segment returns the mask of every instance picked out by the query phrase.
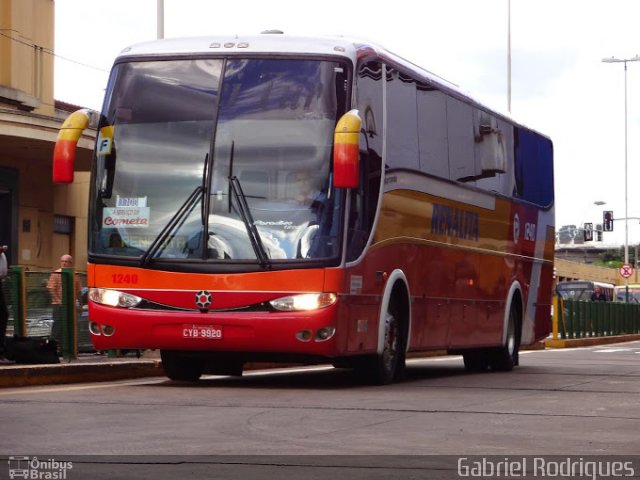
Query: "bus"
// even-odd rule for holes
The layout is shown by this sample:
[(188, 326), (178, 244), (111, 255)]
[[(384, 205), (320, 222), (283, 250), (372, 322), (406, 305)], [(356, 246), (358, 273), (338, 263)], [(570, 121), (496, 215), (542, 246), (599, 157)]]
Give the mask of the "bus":
[[(127, 47), (114, 61), (101, 113), (77, 110), (63, 123), (54, 151), (53, 178), (57, 183), (73, 181), (75, 143), (84, 129), (95, 124), (98, 131), (91, 174), (88, 245), (89, 312), (91, 337), (96, 349), (158, 349), (168, 378), (193, 382), (205, 374), (241, 375), (245, 363), (259, 361), (332, 365), (354, 370), (357, 378), (383, 385), (402, 378), (408, 353), (441, 350), (461, 356), (468, 371), (511, 370), (518, 362), (519, 347), (545, 338), (550, 330), (554, 245), (553, 147), (550, 139), (479, 103), (455, 85), (373, 43), (341, 37), (294, 37), (276, 31), (258, 35), (159, 40)], [(297, 179), (304, 173), (315, 194), (312, 202), (296, 202)]]
[(617, 286), (614, 288), (615, 294), (614, 298), (616, 302), (627, 302), (627, 286), (628, 288), (628, 303), (640, 303), (640, 284), (629, 284), (628, 286), (626, 285)]
[(614, 288), (618, 288), (612, 284), (603, 282), (583, 280), (576, 280), (574, 281), (567, 281), (559, 282), (556, 287), (556, 293), (565, 300), (584, 301), (590, 301), (595, 299), (594, 297), (597, 288), (601, 292), (601, 296), (600, 300), (607, 301), (614, 301)]

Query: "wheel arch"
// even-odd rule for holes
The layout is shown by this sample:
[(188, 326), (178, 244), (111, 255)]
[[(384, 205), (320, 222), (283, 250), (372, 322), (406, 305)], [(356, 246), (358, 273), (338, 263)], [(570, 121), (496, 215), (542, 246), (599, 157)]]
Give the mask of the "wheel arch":
[(506, 307), (504, 311), (503, 321), (502, 338), (501, 344), (504, 345), (506, 341), (507, 333), (507, 329), (511, 308), (515, 307), (518, 318), (517, 324), (515, 325), (516, 329), (516, 339), (520, 345), (521, 344), (522, 338), (522, 324), (524, 317), (524, 303), (521, 284), (516, 280), (511, 286), (507, 298)]
[(391, 303), (395, 302), (401, 313), (403, 330), (406, 335), (404, 346), (405, 353), (408, 350), (411, 333), (411, 298), (407, 278), (402, 270), (397, 269), (392, 272), (386, 281), (379, 312), (378, 323), (377, 354), (381, 354), (384, 347), (384, 326), (385, 316)]

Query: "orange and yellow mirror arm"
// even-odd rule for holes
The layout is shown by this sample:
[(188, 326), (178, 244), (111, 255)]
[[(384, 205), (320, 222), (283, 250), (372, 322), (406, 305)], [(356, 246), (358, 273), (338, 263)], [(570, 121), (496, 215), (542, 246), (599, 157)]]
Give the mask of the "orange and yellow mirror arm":
[(73, 182), (74, 177), (75, 157), (77, 144), (84, 130), (89, 126), (91, 117), (93, 111), (88, 109), (81, 109), (70, 114), (64, 122), (58, 134), (54, 149), (53, 160), (53, 182), (58, 183), (69, 183)]
[(359, 136), (362, 122), (358, 112), (359, 111), (354, 109), (344, 114), (338, 122), (334, 131), (334, 185), (338, 188), (357, 188), (359, 181)]

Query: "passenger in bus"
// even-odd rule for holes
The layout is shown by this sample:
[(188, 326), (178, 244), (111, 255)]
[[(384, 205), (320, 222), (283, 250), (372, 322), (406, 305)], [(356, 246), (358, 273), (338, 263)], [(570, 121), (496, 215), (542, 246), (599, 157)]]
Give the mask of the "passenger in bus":
[(318, 207), (315, 204), (320, 202), (320, 191), (313, 183), (311, 176), (305, 172), (300, 172), (295, 174), (294, 180), (295, 182), (294, 201), (303, 205), (313, 207)]
[(113, 232), (109, 237), (109, 243), (108, 247), (111, 249), (116, 248), (123, 248), (124, 244), (122, 238), (118, 232)]

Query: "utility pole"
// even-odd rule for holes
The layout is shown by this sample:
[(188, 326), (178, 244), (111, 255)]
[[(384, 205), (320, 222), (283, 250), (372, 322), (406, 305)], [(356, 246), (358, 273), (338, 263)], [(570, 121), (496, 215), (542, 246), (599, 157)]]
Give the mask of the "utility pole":
[(164, 0), (157, 0), (157, 39), (164, 39)]

